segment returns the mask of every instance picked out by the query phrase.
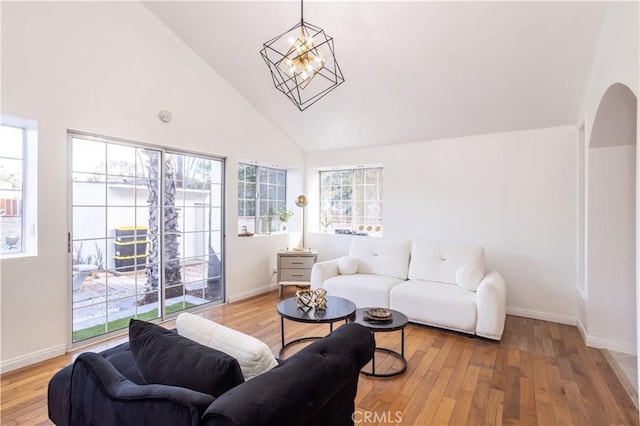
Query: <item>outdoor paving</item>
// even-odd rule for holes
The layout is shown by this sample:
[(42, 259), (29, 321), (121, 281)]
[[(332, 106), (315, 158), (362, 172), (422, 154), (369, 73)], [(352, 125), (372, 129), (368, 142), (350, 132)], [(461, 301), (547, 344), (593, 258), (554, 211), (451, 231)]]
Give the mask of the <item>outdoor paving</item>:
[[(73, 292), (73, 329), (77, 330), (105, 323), (107, 315), (109, 321), (147, 312), (158, 309), (158, 302), (141, 305), (136, 304), (142, 298), (144, 294), (146, 279), (144, 269), (139, 271), (120, 274), (115, 274), (103, 271), (95, 273), (86, 278), (80, 289)], [(165, 304), (169, 305), (183, 301), (195, 304), (202, 304), (210, 301), (204, 298), (204, 294), (207, 287), (207, 280), (202, 278), (202, 264), (193, 264), (182, 268), (186, 291), (191, 292), (202, 289), (202, 298), (187, 294), (183, 297), (168, 299)]]

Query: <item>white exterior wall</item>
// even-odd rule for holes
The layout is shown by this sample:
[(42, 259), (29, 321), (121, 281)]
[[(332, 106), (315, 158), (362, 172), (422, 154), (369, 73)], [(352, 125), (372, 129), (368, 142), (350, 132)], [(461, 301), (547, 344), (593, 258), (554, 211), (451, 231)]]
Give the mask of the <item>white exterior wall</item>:
[[(373, 148), (307, 153), (306, 160), (309, 169), (338, 165), (382, 163), (384, 168), (384, 239), (431, 239), (435, 241), (471, 243), (483, 246), (488, 270), (497, 269), (507, 280), (507, 302), (510, 313), (572, 324), (576, 322), (576, 185), (576, 129), (571, 126), (551, 128)], [(311, 233), (307, 239), (307, 246), (318, 249), (321, 259), (347, 254), (350, 238), (364, 238), (315, 233)], [(309, 225), (317, 224), (317, 174), (311, 170), (307, 178), (309, 183)], [(341, 253), (335, 247), (343, 247)]]
[[(180, 228), (189, 231), (204, 230), (202, 218), (197, 217), (193, 209), (181, 209), (183, 203), (185, 207), (193, 207), (198, 203), (209, 204), (208, 195), (204, 199), (201, 191), (185, 190), (181, 188), (176, 188), (176, 199), (180, 201), (179, 212)], [(139, 226), (147, 226), (145, 220), (139, 218), (146, 218), (148, 214), (148, 208), (145, 204), (137, 207), (110, 208), (108, 222), (109, 227), (107, 237), (115, 238), (115, 227), (133, 226), (137, 215)], [(107, 186), (109, 204), (113, 206), (131, 206), (132, 200), (137, 200), (141, 203), (146, 203), (149, 192), (147, 187), (124, 184), (112, 185)], [(186, 232), (178, 240), (180, 246), (179, 251), (181, 257), (189, 258), (195, 256), (201, 256), (203, 252), (203, 246), (202, 235)], [(101, 230), (105, 225), (103, 221), (89, 216), (74, 221), (73, 235), (101, 235)], [(77, 191), (76, 196), (82, 200), (86, 200), (96, 193), (96, 184), (91, 182), (75, 182), (73, 191)], [(115, 252), (113, 241), (108, 240), (104, 259), (107, 263), (103, 267), (111, 269), (115, 268), (115, 263), (113, 259)], [(217, 225), (220, 221), (220, 208), (212, 208), (212, 222), (214, 231), (219, 231)], [(97, 255), (95, 247), (90, 243), (83, 245), (82, 256)], [(218, 243), (218, 238), (214, 237), (212, 241), (215, 252), (220, 254), (221, 248)], [(197, 209), (197, 212), (208, 215), (208, 210)], [(104, 190), (104, 183), (97, 183), (99, 190)], [(219, 198), (213, 201), (214, 206), (218, 206), (220, 202)], [(95, 202), (104, 202), (104, 196), (102, 196)]]
[[(2, 2), (2, 113), (38, 121), (38, 189), (39, 244), (37, 257), (2, 260), (0, 265), (1, 369), (5, 371), (35, 362), (64, 352), (70, 335), (70, 255), (66, 249), (67, 222), (70, 213), (68, 205), (69, 167), (67, 136), (68, 129), (192, 151), (227, 158), (226, 182), (227, 260), (228, 300), (237, 300), (269, 289), (276, 251), (287, 246), (286, 235), (242, 239), (235, 236), (237, 227), (237, 163), (239, 158), (250, 158), (270, 164), (276, 163), (302, 170), (304, 157), (298, 147), (273, 126), (172, 33), (140, 3), (122, 2)], [(171, 110), (174, 119), (166, 125), (157, 118), (161, 109)], [(291, 197), (295, 197), (302, 184), (295, 180)]]

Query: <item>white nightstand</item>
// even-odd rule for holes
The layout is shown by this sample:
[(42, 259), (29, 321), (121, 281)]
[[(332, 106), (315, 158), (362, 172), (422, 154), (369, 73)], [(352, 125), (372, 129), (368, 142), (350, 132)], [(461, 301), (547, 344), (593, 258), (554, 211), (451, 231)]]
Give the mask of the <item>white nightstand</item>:
[(311, 271), (313, 266), (317, 261), (317, 251), (280, 251), (277, 256), (277, 282), (279, 286), (279, 297), (282, 297), (282, 291), (284, 286), (292, 286), (306, 287), (310, 286)]

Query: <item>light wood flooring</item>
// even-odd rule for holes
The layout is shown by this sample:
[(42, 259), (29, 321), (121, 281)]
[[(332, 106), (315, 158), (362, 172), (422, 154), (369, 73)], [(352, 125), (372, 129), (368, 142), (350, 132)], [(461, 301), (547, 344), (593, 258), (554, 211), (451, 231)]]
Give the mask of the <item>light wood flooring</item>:
[[(409, 323), (406, 329), (405, 353), (409, 367), (403, 375), (390, 379), (360, 377), (356, 403), (356, 424), (437, 425), (441, 424), (462, 425), (511, 424), (639, 425), (638, 412), (600, 350), (586, 347), (575, 327), (508, 315), (502, 342), (496, 342)], [(30, 425), (51, 424), (47, 416), (46, 394), (48, 381), (60, 368), (72, 362), (77, 353), (72, 353), (1, 375), (0, 424), (5, 425)], [(254, 336), (267, 343), (276, 355), (280, 347), (280, 318), (274, 308), (279, 300), (275, 291), (257, 297), (201, 311), (203, 316)], [(303, 324), (286, 321), (285, 326), (287, 339), (328, 332), (328, 326)], [(399, 350), (400, 332), (377, 334), (378, 345)], [(399, 364), (378, 354), (376, 369), (395, 368)], [(123, 336), (84, 350), (99, 351), (126, 340)], [(297, 349), (293, 346), (284, 356), (291, 356)], [(165, 326), (172, 327), (172, 321)]]

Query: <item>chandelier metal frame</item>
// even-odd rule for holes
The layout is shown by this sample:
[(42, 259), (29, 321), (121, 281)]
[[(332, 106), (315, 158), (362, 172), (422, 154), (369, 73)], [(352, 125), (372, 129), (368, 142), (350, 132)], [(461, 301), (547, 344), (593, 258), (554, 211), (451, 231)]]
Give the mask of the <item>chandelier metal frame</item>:
[(319, 27), (304, 21), (303, 12), (303, 3), (301, 0), (301, 13), (300, 22), (285, 32), (264, 43), (260, 53), (268, 67), (275, 87), (292, 101), (300, 111), (303, 111), (344, 82), (344, 77), (336, 59), (333, 38), (325, 33), (323, 29)]

